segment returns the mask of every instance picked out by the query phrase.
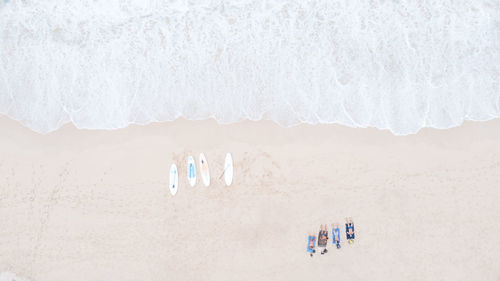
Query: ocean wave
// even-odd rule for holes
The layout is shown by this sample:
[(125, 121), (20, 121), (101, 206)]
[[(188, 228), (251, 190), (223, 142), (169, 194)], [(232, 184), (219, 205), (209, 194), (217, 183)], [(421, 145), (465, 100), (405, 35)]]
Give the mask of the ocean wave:
[(203, 1), (112, 0), (49, 1), (3, 0), (0, 4), (0, 114), (5, 114), (39, 133), (51, 132), (71, 121), (77, 128), (98, 129), (114, 129), (136, 124), (174, 120), (181, 117), (193, 120), (212, 118), (223, 124), (246, 120), (268, 119), (284, 126), (300, 124), (336, 123), (354, 127), (374, 127), (402, 135), (414, 133), (423, 127), (446, 128), (460, 125), (464, 120), (487, 120), (500, 117), (500, 5), (495, 0), (467, 1), (336, 1), (328, 0), (294, 1), (207, 0)]

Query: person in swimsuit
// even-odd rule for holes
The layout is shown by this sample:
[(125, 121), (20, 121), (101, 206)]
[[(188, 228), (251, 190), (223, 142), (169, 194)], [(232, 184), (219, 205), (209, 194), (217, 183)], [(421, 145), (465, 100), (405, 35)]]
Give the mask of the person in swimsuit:
[(318, 247), (322, 247), (326, 249), (321, 250), (321, 254), (324, 254), (328, 252), (326, 248), (326, 247), (328, 239), (328, 234), (327, 225), (320, 225), (320, 230), (318, 236)]
[(341, 248), (340, 241), (340, 229), (338, 223), (334, 224), (332, 224), (332, 236), (333, 236), (332, 240), (332, 244), (336, 245), (337, 249), (339, 249)]
[(355, 235), (354, 228), (354, 224), (352, 218), (346, 218), (346, 237), (348, 241), (350, 244), (354, 243)]

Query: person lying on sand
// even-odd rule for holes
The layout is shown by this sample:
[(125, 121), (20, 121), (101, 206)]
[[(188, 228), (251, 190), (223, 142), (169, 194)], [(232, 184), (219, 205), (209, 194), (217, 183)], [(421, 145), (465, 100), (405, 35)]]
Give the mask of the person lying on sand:
[(323, 254), (327, 253), (326, 247), (328, 239), (328, 234), (327, 225), (320, 225), (320, 230), (318, 236), (318, 247), (322, 247), (326, 249), (322, 250), (321, 254)]
[(352, 218), (346, 218), (346, 237), (348, 241), (350, 244), (354, 243), (355, 236), (354, 229), (354, 224)]
[(307, 252), (309, 252), (311, 257), (312, 257), (315, 252), (315, 245), (316, 237), (314, 235), (310, 234), (309, 233), (308, 240)]
[(338, 223), (334, 224), (332, 224), (332, 236), (333, 236), (332, 240), (332, 244), (336, 245), (337, 249), (339, 249), (341, 248), (340, 241), (340, 229)]

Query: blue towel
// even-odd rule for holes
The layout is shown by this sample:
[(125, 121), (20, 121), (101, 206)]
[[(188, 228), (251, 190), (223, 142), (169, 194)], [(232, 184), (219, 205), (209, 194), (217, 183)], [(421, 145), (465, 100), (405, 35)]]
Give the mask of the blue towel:
[(312, 253), (314, 253), (314, 251), (313, 251), (316, 245), (316, 240), (313, 241), (313, 249), (309, 248), (310, 243), (312, 238), (314, 237), (312, 236), (308, 236), (307, 251), (307, 252)]
[[(337, 228), (333, 229), (332, 227), (332, 237), (335, 238), (336, 235), (340, 244), (341, 239), (340, 241), (340, 228)], [(332, 244), (336, 244), (335, 240), (336, 239), (332, 239)], [(337, 234), (335, 234), (335, 231), (337, 231)]]
[[(349, 224), (346, 223), (346, 237), (348, 240), (351, 239), (355, 239), (354, 228), (354, 224), (349, 225)], [(348, 232), (350, 228), (351, 229), (353, 233), (351, 236)]]

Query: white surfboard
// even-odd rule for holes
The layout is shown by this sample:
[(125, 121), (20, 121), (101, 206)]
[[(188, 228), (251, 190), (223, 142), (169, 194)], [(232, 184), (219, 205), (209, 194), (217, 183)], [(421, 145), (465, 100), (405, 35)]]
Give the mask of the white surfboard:
[(187, 168), (187, 175), (190, 186), (193, 187), (196, 183), (196, 167), (194, 158), (191, 156), (188, 157)]
[(226, 155), (224, 167), (224, 179), (227, 186), (230, 186), (232, 182), (233, 178), (233, 162), (232, 157), (230, 153), (227, 153)]
[(208, 163), (203, 153), (200, 153), (199, 160), (200, 173), (202, 178), (202, 180), (205, 186), (209, 186), (210, 184), (210, 175)]
[(175, 164), (172, 164), (171, 168), (170, 169), (170, 175), (169, 186), (171, 194), (174, 195), (177, 193), (178, 189), (178, 173), (177, 168)]

